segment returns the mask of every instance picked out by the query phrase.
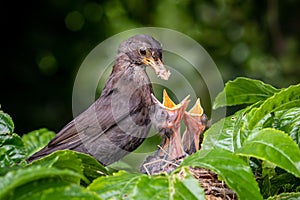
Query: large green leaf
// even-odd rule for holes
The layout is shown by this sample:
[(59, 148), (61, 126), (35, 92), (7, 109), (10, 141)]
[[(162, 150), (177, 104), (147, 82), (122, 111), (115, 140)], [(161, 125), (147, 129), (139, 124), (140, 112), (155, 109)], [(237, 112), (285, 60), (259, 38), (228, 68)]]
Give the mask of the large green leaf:
[(224, 89), (221, 93), (219, 93), (215, 100), (213, 107), (215, 109), (225, 106), (229, 106), (245, 104), (251, 104), (256, 102), (259, 101), (267, 99), (275, 93), (279, 91), (279, 90), (270, 85), (264, 83), (258, 80), (255, 80), (247, 78), (241, 78), (241, 77), (231, 81), (227, 82)]
[(296, 144), (288, 135), (281, 131), (274, 129), (266, 128), (251, 134), (244, 143), (242, 147), (236, 151), (240, 155), (255, 157), (264, 160), (266, 160), (282, 168), (296, 176), (300, 178), (300, 150)]
[(30, 156), (34, 153), (38, 151), (48, 144), (48, 143), (55, 135), (55, 133), (44, 128), (42, 129), (36, 130), (29, 133), (23, 135), (22, 137), (28, 156)]
[[(102, 166), (99, 162), (92, 157), (86, 154), (81, 153), (69, 150), (59, 150), (47, 156), (35, 161), (28, 165), (28, 167), (35, 166), (41, 166), (45, 167), (50, 168), (54, 167), (60, 169), (68, 169), (76, 172), (82, 174), (91, 181), (96, 178), (100, 176), (108, 174), (106, 168)], [(88, 182), (88, 180), (86, 179), (82, 179), (86, 182)]]
[(189, 174), (187, 170), (183, 169), (181, 170), (185, 170), (185, 177), (180, 177), (178, 173), (173, 173), (169, 175), (165, 174), (150, 176), (142, 174), (135, 174), (129, 173), (122, 171), (116, 173), (112, 176), (105, 177), (101, 177), (95, 180), (88, 188), (89, 190), (94, 191), (101, 197), (104, 199), (157, 199), (161, 200), (166, 199), (205, 199), (204, 191), (200, 186), (198, 182)]
[(247, 163), (239, 157), (231, 152), (223, 149), (219, 149), (205, 150), (201, 150), (190, 156), (185, 159), (182, 164), (184, 166), (197, 166), (211, 170), (218, 174), (226, 183), (230, 188), (236, 192), (239, 198), (244, 200), (249, 199), (251, 200), (254, 199), (258, 200), (263, 198), (260, 193), (257, 182), (255, 180), (251, 170)]
[[(39, 166), (33, 166), (29, 168), (22, 168), (15, 171), (11, 171), (4, 176), (0, 178), (0, 199), (14, 199), (20, 195), (30, 196), (32, 190), (40, 190), (44, 189), (49, 184), (53, 186), (55, 182), (55, 184), (63, 183), (65, 184), (76, 183), (82, 178), (82, 175), (70, 170), (61, 170), (53, 168), (46, 168)], [(23, 192), (23, 194), (20, 193)]]
[(81, 159), (79, 159), (76, 155), (74, 151), (68, 150), (60, 150), (42, 158), (31, 163), (27, 166), (25, 166), (29, 168), (35, 166), (40, 166), (46, 168), (47, 168), (68, 169), (77, 173), (83, 175), (83, 168)]
[(2, 111), (0, 111), (0, 134), (7, 133), (13, 133), (14, 129), (14, 124), (10, 116)]
[(220, 148), (234, 152), (237, 149), (241, 147), (243, 142), (248, 134), (247, 126), (248, 124), (249, 118), (251, 118), (251, 113), (247, 114), (250, 112), (261, 104), (261, 102), (258, 102), (246, 108), (239, 111), (234, 114), (219, 121), (211, 126), (204, 134), (204, 138), (202, 146), (202, 149), (207, 150), (215, 148)]
[(300, 106), (300, 83), (299, 85), (291, 86), (290, 87), (286, 89), (282, 89), (280, 92), (276, 93), (271, 97), (264, 101), (264, 102), (254, 113), (250, 121), (248, 126), (249, 130), (253, 130), (257, 125), (258, 127), (263, 124), (260, 122), (267, 118), (265, 117), (276, 111), (278, 111)]
[[(43, 187), (44, 188), (38, 187), (30, 188), (24, 187), (22, 191), (18, 190), (18, 195), (14, 195), (14, 196), (13, 200), (42, 200), (40, 199), (47, 200), (51, 200), (55, 199), (60, 200), (80, 200), (84, 199), (93, 200), (101, 200), (101, 198), (96, 194), (95, 193), (88, 190), (81, 186), (74, 184), (67, 184), (58, 182), (58, 183), (53, 181), (53, 182), (48, 181), (46, 182), (40, 182)], [(26, 192), (27, 189), (27, 194)]]
[(5, 170), (4, 167), (10, 167), (17, 164), (19, 162), (23, 160), (26, 156), (26, 152), (24, 146), (24, 145), (21, 139), (17, 134), (13, 133), (1, 133), (0, 136), (0, 174), (3, 174), (1, 170)]
[(120, 172), (113, 174), (113, 176), (103, 177), (101, 177), (97, 179), (91, 184), (88, 187), (89, 190), (94, 191), (100, 196), (104, 199), (110, 199), (114, 198), (117, 199), (121, 199), (123, 195), (126, 197), (128, 191), (129, 194), (133, 191), (136, 186), (137, 183), (143, 175), (128, 173), (124, 171), (120, 171)]

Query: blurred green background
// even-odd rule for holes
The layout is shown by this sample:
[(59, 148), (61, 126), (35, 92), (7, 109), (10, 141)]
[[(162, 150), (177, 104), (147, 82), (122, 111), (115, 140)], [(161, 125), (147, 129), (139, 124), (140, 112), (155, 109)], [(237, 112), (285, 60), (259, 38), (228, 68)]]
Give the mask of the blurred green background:
[(211, 1), (197, 0), (157, 0), (151, 1), (129, 0), (122, 1), (116, 0), (93, 1), (89, 0), (45, 0), (39, 1), (3, 2), (1, 14), (1, 32), (4, 45), (1, 52), (1, 96), (0, 103), (3, 110), (11, 115), (15, 123), (17, 134), (22, 134), (38, 128), (45, 127), (57, 132), (63, 126), (72, 119), (72, 88), (76, 73), (80, 65), (89, 52), (102, 41), (109, 37), (122, 31), (138, 27), (151, 26), (163, 27), (173, 29), (188, 35), (200, 43), (209, 53), (218, 67), (225, 82), (239, 76), (245, 76), (259, 79), (279, 87), (285, 87), (291, 84), (300, 83), (300, 51), (299, 47), (300, 37), (300, 1), (294, 0), (279, 1), (273, 0), (262, 1), (258, 0), (225, 1), (219, 0)]

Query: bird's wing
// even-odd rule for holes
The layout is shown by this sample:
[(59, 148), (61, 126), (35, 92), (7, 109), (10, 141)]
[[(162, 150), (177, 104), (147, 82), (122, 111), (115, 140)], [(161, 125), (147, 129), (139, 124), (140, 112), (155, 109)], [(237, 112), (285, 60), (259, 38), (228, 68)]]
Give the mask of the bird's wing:
[[(94, 102), (86, 111), (82, 113), (73, 120), (62, 129), (53, 139), (48, 145), (48, 147), (52, 147), (65, 144), (73, 144), (73, 146), (78, 143), (78, 145), (82, 143), (82, 139), (89, 140), (94, 140), (98, 138), (103, 134), (109, 131), (115, 126), (119, 124), (119, 123), (130, 115), (130, 113), (126, 112), (118, 116), (113, 116), (111, 109), (111, 106), (100, 100), (99, 102)], [(132, 108), (131, 112), (135, 112), (140, 110), (140, 104), (136, 104), (136, 106)], [(81, 138), (80, 134), (89, 136), (87, 138)], [(98, 109), (101, 112), (97, 112)]]
[[(126, 113), (116, 119), (112, 116), (111, 107), (110, 105), (106, 105), (105, 102), (99, 103), (101, 100), (100, 99), (94, 103), (85, 111), (79, 115), (73, 120), (69, 123), (49, 142), (47, 146), (42, 149), (31, 156), (28, 161), (34, 160), (58, 150), (69, 149), (81, 152), (89, 153), (84, 144), (89, 144), (98, 139), (104, 134), (113, 131), (115, 132), (120, 131), (115, 128), (120, 123), (130, 115)], [(91, 115), (95, 115), (95, 108), (98, 103), (101, 105), (97, 108), (102, 111), (96, 115), (96, 118), (91, 117)], [(139, 110), (139, 106), (136, 106), (133, 110), (133, 112)]]
[[(131, 135), (131, 133), (144, 134), (149, 131), (149, 125), (150, 121), (143, 126), (146, 119), (142, 117), (143, 123), (134, 120), (132, 116), (147, 116), (148, 108), (145, 104), (145, 99), (151, 99), (150, 96), (152, 89), (150, 85), (144, 85), (145, 88), (136, 89), (137, 87), (132, 88), (132, 84), (125, 84), (120, 87), (123, 91), (118, 91), (118, 87), (114, 83), (116, 78), (116, 74), (110, 77), (104, 89), (100, 98), (95, 102), (85, 111), (79, 115), (62, 129), (45, 148), (33, 155), (31, 160), (41, 157), (57, 150), (66, 149), (71, 149), (77, 151), (88, 153), (89, 152), (99, 152), (99, 158), (96, 158), (102, 162), (106, 162), (107, 157), (113, 157), (106, 164), (117, 160), (116, 154), (121, 157), (120, 149), (130, 151), (134, 149), (143, 141), (142, 137)], [(142, 94), (145, 90), (149, 90), (146, 93), (150, 95), (145, 98)], [(108, 143), (115, 145), (113, 150), (109, 151), (107, 150), (112, 146)], [(100, 158), (104, 153), (107, 154), (106, 158)], [(132, 92), (132, 93), (125, 92), (128, 90)], [(104, 135), (107, 137), (102, 137)]]

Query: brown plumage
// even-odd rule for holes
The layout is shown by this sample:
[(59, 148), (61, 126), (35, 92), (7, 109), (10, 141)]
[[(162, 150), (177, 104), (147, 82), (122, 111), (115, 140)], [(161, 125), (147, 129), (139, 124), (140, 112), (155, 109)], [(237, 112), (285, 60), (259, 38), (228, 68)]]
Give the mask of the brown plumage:
[(46, 147), (31, 156), (28, 160), (30, 162), (44, 156), (57, 150), (67, 149), (87, 153), (93, 156), (100, 162), (105, 165), (110, 164), (120, 159), (135, 149), (143, 142), (149, 131), (150, 127), (150, 115), (152, 105), (154, 104), (151, 95), (153, 93), (151, 83), (145, 71), (146, 66), (151, 66), (160, 77), (167, 80), (170, 74), (164, 67), (161, 61), (162, 55), (161, 45), (152, 37), (145, 35), (136, 35), (123, 42), (120, 46), (112, 72), (106, 83), (101, 95), (89, 108), (78, 116), (63, 128)]

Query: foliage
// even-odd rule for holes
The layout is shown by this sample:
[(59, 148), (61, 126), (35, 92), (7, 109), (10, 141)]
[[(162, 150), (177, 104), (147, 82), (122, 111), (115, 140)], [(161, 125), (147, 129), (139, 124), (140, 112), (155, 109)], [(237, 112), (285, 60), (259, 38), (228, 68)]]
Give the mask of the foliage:
[[(238, 78), (233, 81), (226, 82), (226, 86), (224, 90), (217, 96), (213, 106), (215, 110), (216, 109), (220, 107), (227, 106), (231, 106), (245, 104), (252, 104), (265, 99), (273, 95), (274, 93), (278, 91), (279, 90), (270, 85), (266, 84), (261, 81), (255, 80), (251, 80), (247, 78)], [(230, 94), (227, 96), (225, 95)]]
[(180, 175), (174, 173), (169, 175), (165, 174), (160, 175), (150, 176), (142, 174), (132, 174), (121, 171), (108, 177), (102, 177), (95, 180), (88, 188), (89, 190), (94, 191), (100, 196), (104, 199), (116, 198), (121, 199), (155, 199), (204, 199), (204, 193), (203, 189), (199, 186), (198, 182), (183, 168), (185, 175), (184, 177), (180, 177)]
[(185, 159), (182, 165), (193, 166), (197, 166), (209, 169), (217, 173), (219, 177), (227, 183), (229, 187), (235, 191), (238, 195), (240, 199), (261, 199), (261, 195), (260, 195), (258, 186), (254, 178), (250, 168), (245, 161), (240, 158), (236, 155), (228, 151), (227, 151), (220, 148), (212, 150), (205, 150), (199, 151), (195, 154)]
[[(298, 192), (300, 188), (300, 156), (299, 143), (300, 91), (300, 84), (279, 90), (272, 87), (259, 81), (245, 78), (239, 78), (226, 84), (224, 91), (217, 96), (214, 106), (218, 107), (232, 105), (238, 105), (251, 104), (232, 115), (225, 118), (214, 124), (205, 134), (202, 149), (206, 151), (214, 151), (218, 149), (229, 151), (238, 156), (245, 157), (255, 174), (260, 187), (261, 192), (264, 198), (284, 192)], [(241, 98), (236, 98), (237, 90), (241, 92)], [(277, 183), (279, 179), (282, 183)]]
[(205, 133), (203, 142), (200, 150), (194, 154), (187, 157), (177, 169), (169, 174), (165, 173), (151, 176), (123, 171), (118, 171), (111, 174), (109, 170), (101, 165), (92, 156), (67, 150), (57, 151), (45, 157), (28, 164), (24, 160), (33, 153), (41, 148), (55, 135), (46, 129), (42, 129), (28, 133), (21, 138), (13, 132), (13, 123), (8, 114), (0, 112), (0, 136), (1, 140), (0, 147), (0, 162), (1, 166), (0, 181), (0, 199), (51, 199), (55, 198), (74, 199), (179, 199), (205, 199), (205, 192), (189, 172), (189, 167), (200, 167), (208, 169), (218, 174), (219, 179), (223, 180), (237, 195), (239, 199), (288, 199), (300, 197), (300, 152), (299, 148), (300, 134), (299, 128), (300, 120), (300, 84), (281, 89), (277, 89), (260, 81), (244, 78), (239, 78), (226, 84), (224, 91), (220, 93), (215, 102), (215, 107), (238, 105), (247, 105), (246, 107), (212, 125)]
[[(57, 130), (67, 121), (72, 118), (72, 105), (71, 101), (73, 84), (77, 71), (86, 55), (101, 42), (114, 35), (132, 28), (149, 27), (160, 27), (169, 28), (187, 35), (197, 41), (210, 55), (218, 67), (225, 81), (233, 79), (238, 76), (244, 76), (258, 78), (278, 87), (283, 87), (300, 82), (300, 50), (299, 1), (294, 0), (280, 1), (196, 0), (173, 1), (169, 0), (150, 1), (130, 0), (77, 0), (73, 1), (45, 0), (36, 2), (29, 6), (27, 1), (19, 1), (17, 8), (13, 1), (6, 1), (4, 11), (0, 13), (5, 22), (4, 43), (5, 55), (3, 52), (0, 71), (2, 84), (2, 105), (13, 114), (19, 135), (39, 125), (46, 124), (50, 129)], [(205, 108), (210, 108), (210, 100), (200, 86), (194, 89)], [(182, 67), (185, 72), (194, 73), (192, 69)], [(199, 81), (187, 76), (188, 81)], [(179, 82), (176, 88), (181, 89)], [(165, 53), (163, 59), (168, 58)]]
[(26, 151), (28, 156), (32, 155), (33, 153), (38, 151), (48, 143), (55, 135), (55, 133), (48, 130), (44, 128), (45, 129), (41, 129), (33, 131), (27, 134), (22, 136), (22, 140), (23, 140)]

